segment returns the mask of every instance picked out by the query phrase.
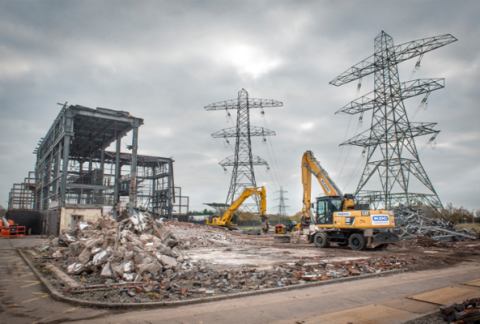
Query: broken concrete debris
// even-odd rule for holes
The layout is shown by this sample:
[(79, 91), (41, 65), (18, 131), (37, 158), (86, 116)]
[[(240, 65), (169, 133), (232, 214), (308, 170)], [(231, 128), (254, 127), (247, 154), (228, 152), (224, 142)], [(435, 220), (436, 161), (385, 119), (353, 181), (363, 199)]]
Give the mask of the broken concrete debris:
[(101, 217), (98, 222), (80, 222), (76, 228), (62, 234), (58, 239), (52, 238), (47, 245), (39, 248), (51, 252), (52, 258), (67, 258), (66, 273), (70, 275), (91, 274), (97, 274), (104, 279), (111, 278), (116, 280), (133, 281), (139, 282), (144, 279), (149, 279), (167, 271), (178, 272), (185, 259), (178, 246), (179, 241), (173, 233), (163, 224), (162, 220), (156, 220), (148, 214), (135, 211), (134, 215), (127, 217), (118, 223), (108, 216)]
[(289, 262), (278, 262), (267, 269), (244, 264), (241, 269), (220, 268), (209, 260), (196, 260), (189, 257), (184, 250), (195, 247), (199, 251), (218, 248), (227, 251), (232, 251), (232, 247), (243, 245), (242, 234), (232, 233), (195, 224), (166, 222), (154, 219), (148, 214), (140, 213), (130, 217), (126, 217), (118, 223), (106, 216), (95, 223), (80, 223), (75, 229), (61, 235), (58, 239), (52, 238), (47, 245), (38, 248), (42, 253), (40, 264), (53, 264), (68, 274), (79, 284), (74, 288), (52, 272), (46, 274), (55, 286), (66, 295), (91, 300), (132, 303), (162, 300), (177, 300), (204, 297), (295, 285), (307, 284), (311, 282), (382, 272), (406, 267), (413, 261), (405, 258), (386, 257), (344, 261), (316, 261), (310, 257)]
[[(151, 254), (144, 256), (143, 260), (139, 259), (140, 253), (132, 257), (126, 251), (121, 261), (114, 261), (117, 254), (113, 253), (113, 259), (107, 260), (100, 272), (110, 269), (111, 277), (98, 276), (98, 272), (93, 272), (89, 275), (82, 273), (71, 277), (79, 279), (84, 275), (86, 279), (81, 286), (75, 289), (62, 289), (65, 295), (80, 298), (113, 302), (135, 303), (140, 302), (154, 302), (158, 300), (179, 300), (228, 294), (272, 288), (306, 284), (314, 282), (381, 272), (405, 268), (413, 261), (407, 258), (384, 257), (331, 262), (317, 261), (311, 258), (300, 259), (293, 262), (281, 262), (268, 269), (264, 269), (246, 266), (241, 269), (212, 269), (209, 261), (201, 260), (189, 260), (187, 257), (180, 267), (169, 268), (167, 263), (176, 261), (179, 265), (179, 259), (172, 256), (162, 255), (160, 259), (166, 258), (162, 262), (157, 260), (162, 267), (162, 271), (151, 270), (157, 274), (152, 276), (150, 270), (142, 271), (145, 266), (144, 260), (148, 258), (153, 259)], [(47, 255), (43, 257), (42, 262), (55, 262), (59, 268), (63, 262), (66, 268), (69, 263), (74, 264), (67, 258), (53, 259)], [(125, 279), (125, 274), (131, 274), (134, 278), (132, 282)], [(131, 263), (135, 264), (136, 273), (126, 270), (134, 267)], [(141, 280), (135, 280), (139, 273), (144, 274)], [(143, 233), (137, 236), (141, 243)], [(110, 267), (105, 266), (110, 261)], [(58, 247), (54, 253), (62, 248)], [(116, 272), (123, 272), (123, 276)], [(93, 262), (92, 257), (88, 262)], [(153, 261), (147, 264), (155, 264)]]

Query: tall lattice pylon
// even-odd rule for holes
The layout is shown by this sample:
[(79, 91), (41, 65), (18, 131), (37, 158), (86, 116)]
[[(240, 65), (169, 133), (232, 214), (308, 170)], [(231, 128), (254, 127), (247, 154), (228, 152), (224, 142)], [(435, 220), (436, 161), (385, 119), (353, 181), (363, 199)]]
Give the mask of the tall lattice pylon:
[[(384, 207), (389, 208), (399, 204), (405, 204), (410, 205), (419, 202), (430, 205), (438, 210), (444, 208), (420, 161), (414, 137), (424, 135), (431, 135), (432, 142), (440, 131), (432, 129), (437, 123), (414, 123), (409, 121), (403, 100), (418, 95), (425, 95), (424, 101), (432, 91), (444, 88), (444, 79), (422, 79), (400, 82), (397, 65), (402, 62), (457, 41), (455, 37), (449, 34), (417, 40), (395, 46), (392, 37), (383, 31), (375, 38), (373, 55), (357, 64), (330, 82), (331, 85), (339, 86), (361, 78), (374, 73), (374, 91), (353, 101), (341, 109), (336, 113), (359, 114), (372, 109), (372, 123), (370, 129), (346, 141), (340, 145), (354, 145), (363, 147), (367, 157), (365, 166), (355, 193), (358, 203), (371, 203), (375, 207)], [(409, 191), (410, 174), (419, 180), (421, 184), (428, 189), (429, 193), (414, 193)], [(381, 185), (381, 190), (361, 191), (375, 173), (378, 174)], [(392, 192), (399, 187), (399, 192)]]
[(285, 193), (289, 192), (282, 189), (284, 188), (281, 186), (280, 185), (280, 190), (275, 193), (278, 193), (280, 197), (275, 199), (280, 201), (279, 202), (278, 206), (276, 206), (278, 209), (278, 215), (283, 216), (287, 216), (286, 209), (286, 207), (290, 207), (285, 205), (285, 200), (287, 200), (289, 199), (284, 197), (284, 193)]
[[(261, 108), (278, 107), (283, 106), (283, 103), (275, 100), (267, 99), (257, 99), (249, 98), (247, 91), (243, 89), (237, 93), (239, 98), (215, 103), (205, 106), (205, 110), (222, 110), (237, 109), (237, 114), (236, 127), (226, 128), (212, 134), (213, 138), (224, 138), (235, 137), (236, 139), (234, 155), (226, 158), (219, 163), (225, 170), (227, 166), (233, 166), (231, 181), (226, 200), (226, 204), (232, 204), (244, 190), (246, 188), (256, 187), (256, 181), (254, 171), (254, 166), (263, 165), (268, 166), (268, 162), (259, 157), (252, 155), (252, 151), (251, 136), (274, 136), (275, 132), (271, 130), (261, 127), (250, 126), (250, 108)], [(258, 199), (255, 199), (258, 211)]]

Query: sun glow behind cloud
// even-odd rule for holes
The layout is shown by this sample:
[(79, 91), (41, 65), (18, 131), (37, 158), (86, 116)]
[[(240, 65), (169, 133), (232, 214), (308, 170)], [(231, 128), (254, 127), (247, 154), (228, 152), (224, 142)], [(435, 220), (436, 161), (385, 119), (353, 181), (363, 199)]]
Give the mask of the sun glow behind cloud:
[(230, 64), (237, 68), (239, 74), (244, 74), (254, 78), (257, 78), (262, 75), (267, 73), (281, 64), (281, 60), (273, 56), (259, 48), (244, 44), (235, 44), (227, 48), (223, 53), (223, 59)]

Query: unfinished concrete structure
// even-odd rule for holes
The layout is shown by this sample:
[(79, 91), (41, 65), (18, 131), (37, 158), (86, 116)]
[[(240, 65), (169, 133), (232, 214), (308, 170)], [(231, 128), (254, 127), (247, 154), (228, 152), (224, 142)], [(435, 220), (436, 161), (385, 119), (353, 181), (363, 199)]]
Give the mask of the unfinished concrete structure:
[[(113, 209), (116, 217), (120, 208), (127, 206), (131, 214), (135, 207), (141, 207), (160, 216), (172, 218), (174, 197), (173, 159), (153, 156), (138, 155), (138, 129), (143, 123), (143, 119), (131, 116), (129, 112), (100, 108), (94, 109), (78, 105), (69, 105), (65, 104), (49, 130), (35, 151), (37, 158), (35, 173), (35, 201), (34, 208), (40, 211), (51, 213), (58, 213), (58, 232), (71, 228), (77, 221), (97, 218), (104, 212)], [(131, 153), (121, 153), (121, 140), (132, 130), (132, 144), (127, 146)], [(105, 151), (111, 144), (115, 144), (115, 151)]]

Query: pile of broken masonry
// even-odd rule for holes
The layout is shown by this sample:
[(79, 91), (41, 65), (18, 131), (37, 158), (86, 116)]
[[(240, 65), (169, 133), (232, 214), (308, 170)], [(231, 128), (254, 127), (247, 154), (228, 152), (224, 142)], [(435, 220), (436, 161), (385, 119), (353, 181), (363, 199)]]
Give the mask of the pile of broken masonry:
[(480, 298), (475, 298), (469, 299), (461, 303), (456, 303), (452, 305), (444, 305), (439, 308), (440, 314), (444, 321), (448, 323), (459, 324), (475, 324), (480, 323)]
[(139, 281), (153, 277), (166, 272), (170, 274), (177, 272), (184, 261), (183, 255), (180, 251), (181, 244), (175, 236), (160, 220), (156, 220), (148, 214), (135, 212), (133, 216), (124, 218), (118, 222), (107, 216), (102, 217), (96, 222), (80, 222), (75, 229), (64, 233), (58, 238), (52, 238), (46, 245), (38, 249), (50, 251), (52, 258), (68, 258), (66, 273), (70, 275), (89, 274), (97, 274), (103, 279), (111, 278), (116, 280), (133, 281)]
[[(187, 240), (173, 234), (170, 226), (166, 226), (161, 220), (155, 220), (147, 214), (140, 213), (117, 222), (108, 217), (102, 217), (98, 222), (80, 223), (76, 229), (63, 234), (57, 239), (52, 239), (44, 246), (37, 248), (43, 255), (34, 262), (40, 268), (47, 263), (55, 266), (67, 273), (78, 285), (73, 287), (47, 271), (43, 273), (58, 290), (67, 296), (93, 301), (128, 303), (155, 302), (159, 299), (171, 301), (235, 293), (304, 284), (311, 282), (376, 273), (405, 268), (414, 261), (410, 258), (383, 257), (370, 259), (327, 263), (320, 260), (316, 261), (308, 258), (289, 263), (279, 263), (271, 269), (261, 269), (249, 267), (234, 270), (222, 269), (213, 269), (207, 261), (191, 260), (180, 251), (195, 245), (194, 239)], [(211, 240), (218, 246), (219, 240)], [(204, 243), (213, 244), (209, 240)]]

